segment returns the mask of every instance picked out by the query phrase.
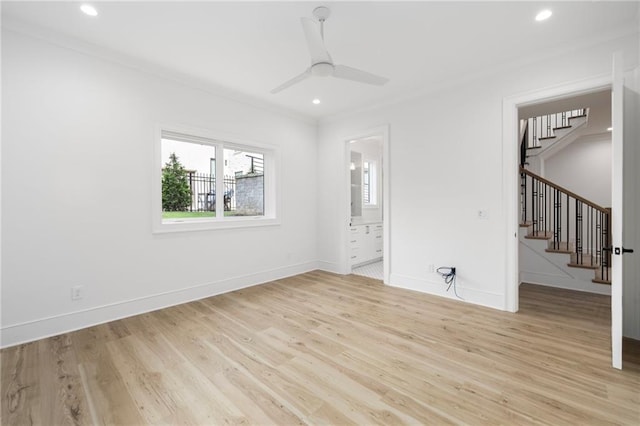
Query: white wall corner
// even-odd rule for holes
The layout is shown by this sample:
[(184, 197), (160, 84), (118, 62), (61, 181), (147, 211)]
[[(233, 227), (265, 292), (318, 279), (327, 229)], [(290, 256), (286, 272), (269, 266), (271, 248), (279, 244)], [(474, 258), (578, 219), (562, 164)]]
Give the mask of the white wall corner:
[(331, 262), (325, 261), (317, 261), (317, 269), (323, 271), (337, 274), (342, 275), (346, 275), (351, 272), (347, 266), (342, 263)]

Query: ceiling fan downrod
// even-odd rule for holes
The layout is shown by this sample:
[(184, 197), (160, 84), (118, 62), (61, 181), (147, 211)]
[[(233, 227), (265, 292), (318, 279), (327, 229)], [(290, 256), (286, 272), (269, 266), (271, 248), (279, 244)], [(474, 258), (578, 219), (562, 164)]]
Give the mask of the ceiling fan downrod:
[(312, 13), (315, 18), (319, 21), (320, 25), (320, 32), (322, 40), (324, 41), (324, 22), (327, 20), (330, 15), (330, 9), (324, 6), (319, 6), (314, 9)]

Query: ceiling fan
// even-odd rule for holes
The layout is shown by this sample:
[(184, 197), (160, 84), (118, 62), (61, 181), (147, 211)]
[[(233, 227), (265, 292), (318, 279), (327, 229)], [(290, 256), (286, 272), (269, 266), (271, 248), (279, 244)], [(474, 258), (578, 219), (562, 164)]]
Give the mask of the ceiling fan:
[(327, 50), (324, 45), (324, 35), (323, 26), (325, 21), (330, 15), (330, 11), (327, 7), (321, 6), (313, 9), (313, 15), (319, 22), (319, 26), (314, 20), (304, 17), (301, 20), (311, 58), (311, 66), (302, 73), (270, 91), (273, 95), (312, 76), (332, 76), (337, 78), (349, 80), (375, 85), (383, 85), (389, 81), (387, 78), (379, 76), (354, 68), (343, 65), (334, 64)]

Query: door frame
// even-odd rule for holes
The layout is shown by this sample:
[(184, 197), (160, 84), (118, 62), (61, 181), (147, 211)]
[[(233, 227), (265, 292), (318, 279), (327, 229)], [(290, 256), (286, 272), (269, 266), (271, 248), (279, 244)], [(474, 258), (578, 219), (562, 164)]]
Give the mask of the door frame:
[(519, 255), (518, 251), (519, 211), (519, 148), (517, 143), (519, 130), (518, 121), (518, 108), (538, 103), (566, 98), (598, 91), (604, 89), (610, 89), (612, 85), (612, 74), (608, 74), (562, 84), (542, 89), (535, 90), (503, 98), (503, 105), (502, 161), (503, 167), (503, 210), (505, 214), (505, 227), (503, 231), (506, 263), (505, 272), (505, 287), (504, 310), (511, 312), (517, 312), (519, 308)]
[(345, 202), (344, 217), (343, 228), (345, 232), (344, 245), (346, 249), (344, 259), (346, 272), (351, 273), (349, 250), (349, 232), (347, 232), (351, 220), (350, 194), (351, 176), (349, 168), (350, 164), (350, 141), (374, 137), (380, 137), (382, 142), (382, 199), (383, 207), (382, 211), (383, 219), (383, 280), (384, 284), (389, 284), (390, 270), (391, 247), (390, 240), (390, 203), (391, 199), (390, 188), (390, 154), (389, 131), (389, 125), (387, 124), (365, 130), (349, 137), (344, 139), (345, 167), (345, 183), (343, 186), (347, 191)]

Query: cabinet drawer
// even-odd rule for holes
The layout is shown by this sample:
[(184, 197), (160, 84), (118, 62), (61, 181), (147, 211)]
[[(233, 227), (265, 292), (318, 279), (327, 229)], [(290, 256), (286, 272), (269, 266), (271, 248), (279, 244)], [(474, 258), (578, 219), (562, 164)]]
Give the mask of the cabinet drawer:
[(353, 264), (358, 263), (362, 260), (361, 251), (359, 247), (352, 247), (349, 252), (350, 254), (350, 263)]

